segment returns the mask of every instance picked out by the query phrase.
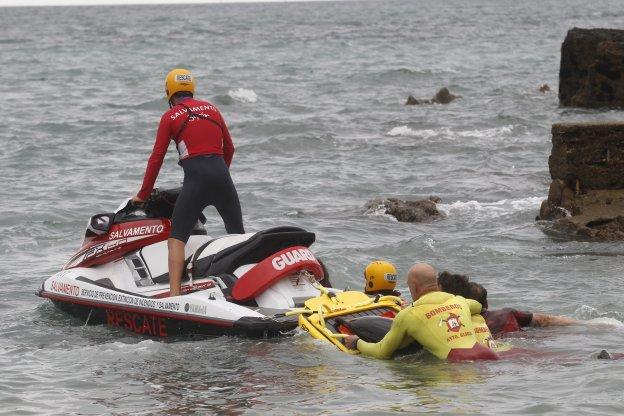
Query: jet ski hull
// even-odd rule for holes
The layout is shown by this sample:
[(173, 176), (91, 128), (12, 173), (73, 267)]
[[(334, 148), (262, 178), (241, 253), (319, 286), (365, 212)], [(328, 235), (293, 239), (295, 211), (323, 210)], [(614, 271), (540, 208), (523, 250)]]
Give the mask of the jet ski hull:
[(156, 190), (143, 208), (133, 205), (129, 199), (123, 202), (115, 212), (93, 215), (89, 221), (82, 246), (60, 271), (44, 281), (38, 292), (39, 296), (50, 300), (61, 309), (83, 320), (87, 324), (103, 324), (151, 337), (167, 337), (187, 335), (242, 334), (248, 336), (277, 336), (296, 328), (297, 317), (286, 317), (284, 313), (301, 306), (305, 300), (317, 296), (316, 282), (326, 278), (324, 268), (309, 249), (315, 238), (314, 234), (297, 227), (283, 226), (246, 234), (231, 234), (215, 238), (209, 237), (203, 225), (205, 218), (201, 217), (185, 247), (185, 267), (183, 271), (181, 295), (170, 297), (167, 242), (171, 214), (179, 192), (178, 190)]
[[(198, 316), (202, 312), (207, 312), (208, 306), (187, 300), (175, 301), (158, 301), (157, 307), (102, 302), (74, 297), (40, 290), (38, 296), (51, 300), (57, 308), (81, 320), (86, 324), (93, 325), (104, 324), (111, 327), (123, 329), (143, 336), (163, 338), (186, 336), (202, 336), (232, 334), (253, 337), (272, 337), (284, 335), (298, 327), (296, 317), (287, 317), (276, 319), (264, 316), (242, 316), (234, 320), (224, 319), (206, 316)], [(126, 296), (125, 299), (134, 299), (134, 297)]]

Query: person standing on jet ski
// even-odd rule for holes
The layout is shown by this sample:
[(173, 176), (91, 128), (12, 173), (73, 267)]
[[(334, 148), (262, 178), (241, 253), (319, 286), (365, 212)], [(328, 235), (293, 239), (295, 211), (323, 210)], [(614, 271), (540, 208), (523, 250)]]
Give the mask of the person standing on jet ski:
[(228, 233), (244, 233), (241, 209), (237, 192), (229, 172), (229, 167), (233, 158), (234, 148), (227, 126), (218, 109), (209, 102), (194, 99), (195, 83), (192, 75), (187, 69), (174, 69), (166, 76), (165, 89), (170, 108), (161, 118), (154, 147), (148, 162), (142, 186), (139, 192), (132, 200), (135, 204), (142, 204), (149, 198), (170, 143), (173, 139), (179, 154), (179, 163), (184, 171), (184, 179), (182, 189), (176, 201), (171, 220), (171, 230), (168, 241), (168, 257), (170, 288), (170, 296), (176, 296), (180, 294), (182, 276), (185, 259), (184, 249), (192, 231), (204, 208), (209, 205), (214, 205), (221, 217)]

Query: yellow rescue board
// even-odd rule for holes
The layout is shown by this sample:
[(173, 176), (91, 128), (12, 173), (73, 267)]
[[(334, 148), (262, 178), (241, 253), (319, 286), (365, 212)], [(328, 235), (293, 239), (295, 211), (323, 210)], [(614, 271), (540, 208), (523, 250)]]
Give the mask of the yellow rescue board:
[(345, 348), (343, 341), (345, 335), (338, 332), (328, 323), (333, 318), (366, 312), (372, 315), (379, 315), (390, 310), (398, 313), (401, 309), (402, 300), (395, 296), (388, 296), (372, 298), (362, 292), (352, 291), (338, 292), (334, 293), (322, 287), (322, 294), (305, 302), (305, 309), (299, 311), (299, 326), (315, 338), (331, 343), (344, 352), (355, 354), (359, 352)]

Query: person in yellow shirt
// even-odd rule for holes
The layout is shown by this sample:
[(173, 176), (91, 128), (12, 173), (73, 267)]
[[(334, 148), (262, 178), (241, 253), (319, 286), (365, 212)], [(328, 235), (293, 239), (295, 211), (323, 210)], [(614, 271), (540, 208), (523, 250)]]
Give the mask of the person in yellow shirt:
[[(437, 277), (438, 285), (441, 291), (452, 294), (461, 296), (467, 299), (472, 299), (470, 288), (469, 278), (463, 275), (453, 274), (447, 271), (444, 271)], [(484, 317), (481, 315), (481, 311), (471, 314), (471, 320), (473, 325), (476, 338), (479, 343), (495, 351), (499, 351), (499, 346), (497, 345)]]
[(482, 307), (478, 302), (440, 291), (438, 287), (436, 270), (428, 264), (420, 263), (412, 266), (408, 272), (407, 283), (414, 302), (397, 314), (389, 331), (379, 343), (368, 343), (355, 336), (348, 336), (344, 344), (351, 349), (356, 348), (364, 355), (382, 359), (390, 359), (395, 351), (406, 346), (415, 341), (419, 343), (427, 350), (438, 358), (452, 361), (473, 360), (499, 360), (498, 354), (477, 342), (471, 315), (480, 311)]

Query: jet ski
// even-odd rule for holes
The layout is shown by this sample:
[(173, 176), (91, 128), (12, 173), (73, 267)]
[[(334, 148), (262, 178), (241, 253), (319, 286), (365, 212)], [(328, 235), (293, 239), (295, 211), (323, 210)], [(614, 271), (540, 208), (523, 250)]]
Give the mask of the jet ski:
[(319, 295), (304, 302), (304, 308), (288, 312), (287, 315), (298, 315), (299, 327), (315, 338), (329, 343), (346, 353), (355, 354), (359, 352), (345, 348), (344, 339), (349, 335), (357, 335), (362, 339), (369, 342), (377, 342), (382, 339), (389, 330), (393, 319), (402, 308), (402, 300), (395, 296), (381, 296), (369, 297), (366, 293), (355, 291), (337, 291), (333, 289), (322, 287), (316, 283), (312, 283), (320, 291)]
[(167, 240), (171, 226), (170, 219), (179, 189), (155, 190), (143, 207), (134, 206), (128, 198), (114, 212), (94, 215), (89, 220), (82, 245), (61, 270), (44, 281), (37, 293), (42, 298), (50, 299), (58, 308), (84, 320), (85, 324), (104, 324), (125, 329), (148, 337), (168, 337), (184, 335), (238, 334), (263, 337), (280, 335), (298, 327), (297, 317), (286, 313), (304, 306), (306, 300), (319, 295), (318, 282), (327, 282), (326, 272), (309, 248), (315, 240), (315, 234), (297, 227), (284, 226), (246, 234), (232, 234), (214, 238), (209, 237), (204, 226), (206, 218), (200, 218), (186, 246), (186, 259), (180, 296), (170, 297), (169, 286)]

